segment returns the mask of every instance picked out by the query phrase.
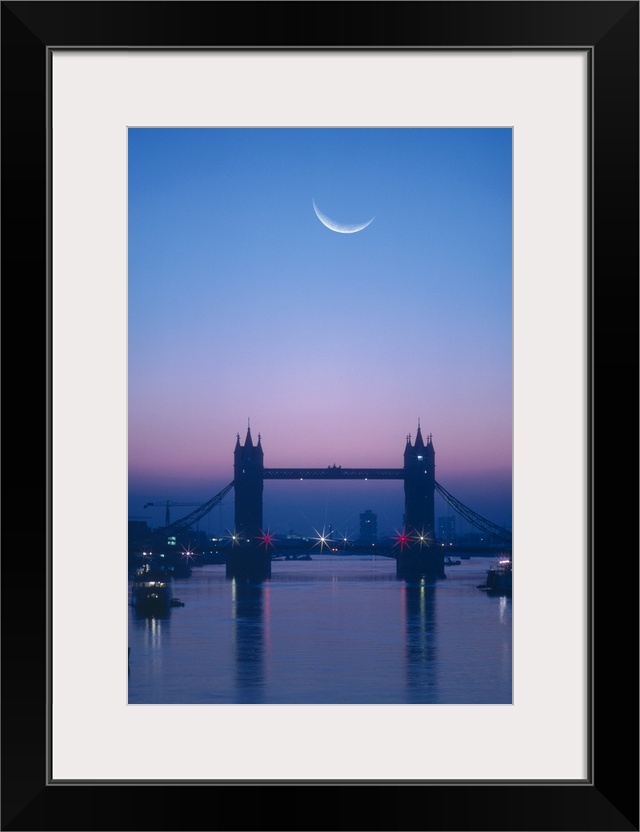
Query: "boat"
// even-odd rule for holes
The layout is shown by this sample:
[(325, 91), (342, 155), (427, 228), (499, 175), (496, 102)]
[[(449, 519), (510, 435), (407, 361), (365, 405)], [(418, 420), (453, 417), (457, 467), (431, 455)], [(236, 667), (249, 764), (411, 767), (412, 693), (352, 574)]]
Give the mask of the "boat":
[(143, 611), (163, 611), (172, 606), (173, 594), (171, 573), (164, 569), (147, 565), (136, 570), (133, 576), (131, 591), (131, 606)]
[(459, 559), (453, 560), (449, 555), (445, 561), (445, 565), (450, 565), (448, 566), (455, 565), (460, 565), (461, 561)]
[(478, 588), (490, 594), (499, 595), (511, 595), (512, 591), (512, 561), (508, 559), (499, 560), (496, 565), (489, 568), (486, 573), (486, 579), (484, 584), (478, 585)]

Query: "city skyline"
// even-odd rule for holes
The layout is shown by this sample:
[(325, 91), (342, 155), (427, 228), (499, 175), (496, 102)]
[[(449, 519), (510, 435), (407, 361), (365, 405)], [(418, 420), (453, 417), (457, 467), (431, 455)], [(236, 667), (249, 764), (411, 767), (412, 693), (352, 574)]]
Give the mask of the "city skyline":
[[(208, 500), (232, 480), (235, 436), (244, 436), (250, 419), (253, 436), (261, 435), (266, 466), (400, 467), (407, 434), (433, 434), (437, 481), (464, 503), (501, 526), (511, 522), (512, 370), (511, 130), (506, 129), (332, 128), (278, 129), (129, 129), (129, 515), (158, 524), (164, 514), (142, 510), (145, 503), (166, 500)], [(402, 525), (402, 487), (397, 483), (272, 483), (264, 484), (265, 524), (276, 530), (306, 533), (320, 525), (357, 527), (359, 515), (368, 508), (377, 513), (381, 532)], [(233, 516), (231, 495), (216, 520), (227, 527)], [(191, 511), (173, 509), (172, 520)]]

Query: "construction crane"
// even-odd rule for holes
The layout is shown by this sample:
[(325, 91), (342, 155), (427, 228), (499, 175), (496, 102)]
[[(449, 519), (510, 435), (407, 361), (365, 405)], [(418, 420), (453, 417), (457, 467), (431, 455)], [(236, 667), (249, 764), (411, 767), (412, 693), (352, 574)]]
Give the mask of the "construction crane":
[(145, 503), (144, 508), (164, 506), (166, 508), (165, 517), (165, 527), (170, 525), (170, 506), (189, 507), (200, 506), (204, 503), (202, 501), (196, 502), (185, 502), (181, 501), (165, 500), (165, 501)]

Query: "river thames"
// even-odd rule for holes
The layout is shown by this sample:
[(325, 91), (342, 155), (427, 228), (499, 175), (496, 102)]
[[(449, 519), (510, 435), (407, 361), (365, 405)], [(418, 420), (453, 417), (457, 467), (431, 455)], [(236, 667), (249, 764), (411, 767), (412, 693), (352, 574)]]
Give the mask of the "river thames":
[(271, 579), (247, 584), (226, 578), (224, 564), (194, 568), (190, 577), (173, 581), (173, 593), (185, 603), (159, 616), (144, 616), (129, 606), (129, 704), (507, 704), (512, 702), (512, 598), (504, 595), (489, 595), (478, 588), (496, 557), (474, 557), (446, 567), (446, 580), (409, 582), (396, 577), (396, 561), (386, 557), (315, 555), (311, 561), (273, 561)]

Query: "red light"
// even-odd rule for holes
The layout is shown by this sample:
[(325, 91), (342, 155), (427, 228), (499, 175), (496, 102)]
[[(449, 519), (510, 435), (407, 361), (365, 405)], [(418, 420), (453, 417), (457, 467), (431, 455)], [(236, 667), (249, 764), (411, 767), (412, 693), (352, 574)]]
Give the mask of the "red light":
[(265, 531), (261, 530), (260, 534), (258, 538), (260, 541), (260, 545), (264, 545), (266, 550), (270, 546), (274, 546), (274, 542), (276, 539), (276, 535), (269, 530)]
[(396, 529), (396, 535), (393, 539), (397, 542), (393, 546), (400, 546), (401, 552), (405, 546), (409, 546), (411, 541), (411, 537), (407, 534), (405, 530), (399, 533)]

